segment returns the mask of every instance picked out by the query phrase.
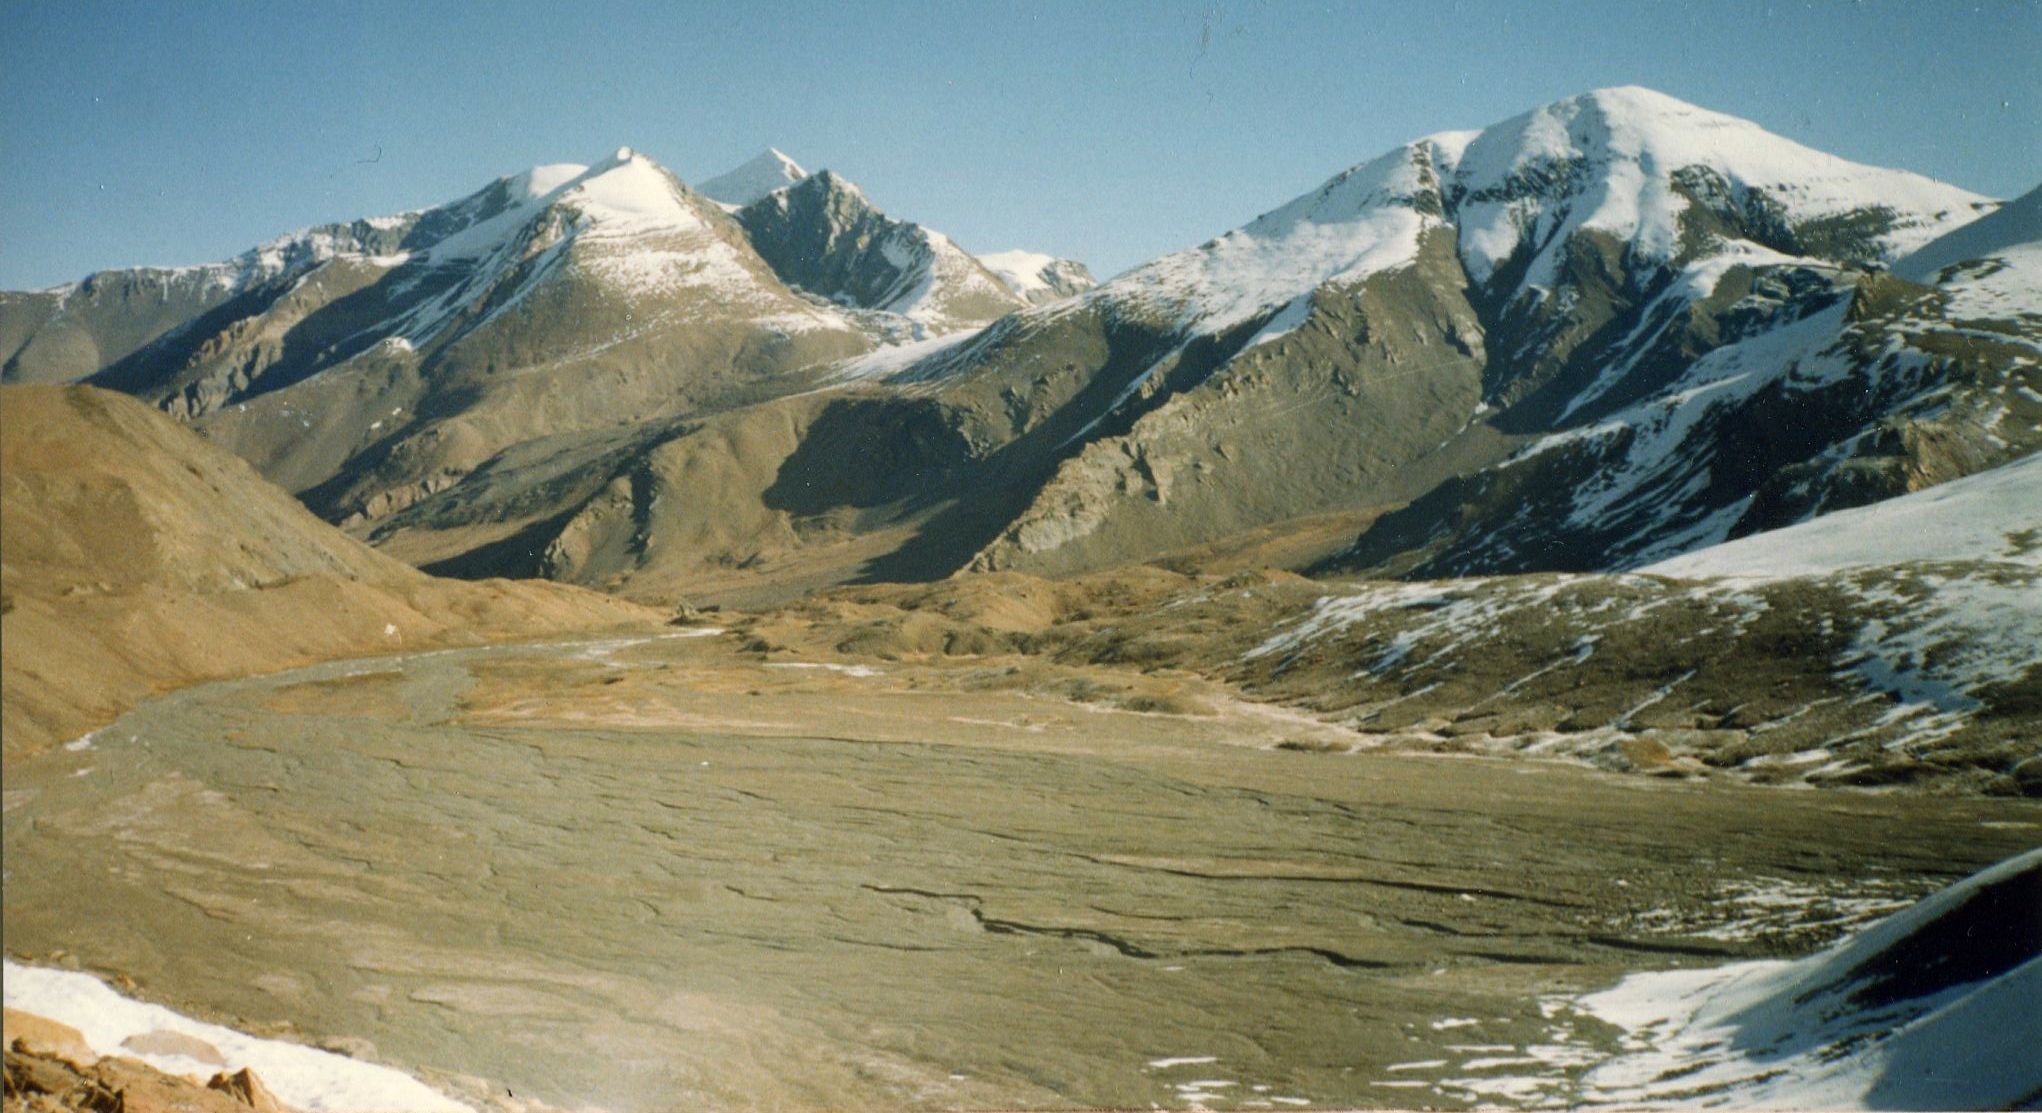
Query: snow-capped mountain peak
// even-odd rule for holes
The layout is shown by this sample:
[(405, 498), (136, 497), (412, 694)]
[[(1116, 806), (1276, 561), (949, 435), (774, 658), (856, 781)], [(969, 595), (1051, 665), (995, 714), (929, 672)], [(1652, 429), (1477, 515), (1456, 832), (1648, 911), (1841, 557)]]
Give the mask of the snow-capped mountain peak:
[(727, 205), (744, 207), (777, 190), (805, 179), (809, 175), (794, 159), (775, 148), (769, 148), (734, 169), (706, 180), (697, 187), (698, 192)]
[[(549, 163), (498, 180), (455, 202), (403, 214), (317, 228), (275, 240), (204, 274), (212, 285), (237, 291), (294, 274), (301, 278), (323, 263), (344, 257), (387, 275), (388, 316), (376, 326), (344, 340), (352, 348), (368, 337), (393, 341), (406, 351), (419, 351), (484, 329), (510, 312), (533, 313), (545, 305), (574, 303), (573, 314), (589, 315), (592, 305), (657, 307), (666, 320), (705, 314), (749, 315), (772, 330), (851, 332), (841, 314), (805, 303), (783, 288), (714, 203), (696, 193), (652, 159), (627, 145), (591, 164)], [(214, 391), (202, 400), (208, 406), (227, 396)]]
[[(1911, 173), (1861, 165), (1803, 146), (1746, 120), (1701, 108), (1655, 91), (1633, 86), (1597, 90), (1545, 105), (1486, 129), (1472, 138), (1452, 161), (1447, 197), (1461, 234), (1462, 259), (1472, 278), (1484, 282), (1522, 249), (1540, 244), (1522, 285), (1549, 287), (1563, 246), (1580, 230), (1601, 232), (1626, 245), (1640, 261), (1671, 262), (1682, 253), (1691, 210), (1700, 207), (1738, 223), (1760, 225), (1784, 246), (1794, 240), (1802, 252), (1882, 265), (1977, 215), (1991, 204), (1985, 197)], [(1814, 225), (1815, 235), (1794, 235)]]
[[(1318, 188), (1208, 243), (1158, 259), (1100, 288), (1101, 297), (1131, 296), (1202, 332), (1216, 332), (1293, 303), (1323, 284), (1352, 282), (1415, 262), (1421, 232), (1446, 225), (1456, 230), (1461, 263), (1476, 285), (1489, 285), (1508, 270), (1513, 286), (1489, 291), (1503, 304), (1552, 289), (1575, 237), (1586, 232), (1611, 239), (1640, 277), (1715, 256), (1815, 260), (1881, 267), (1994, 207), (1988, 198), (1922, 176), (1848, 162), (1768, 132), (1755, 123), (1701, 108), (1649, 89), (1619, 86), (1570, 97), (1476, 131), (1446, 131), (1417, 140), (1337, 174)], [(1704, 295), (1720, 266), (1693, 284)]]
[(499, 182), (489, 189), (446, 208), (470, 216), (450, 234), (422, 246), (429, 261), (443, 264), (496, 252), (542, 214), (554, 209), (570, 216), (579, 233), (615, 236), (701, 229), (706, 224), (701, 201), (657, 162), (627, 146), (586, 168), (570, 164), (543, 165)]
[(626, 147), (562, 187), (551, 199), (556, 203), (572, 203), (589, 218), (603, 223), (695, 228), (702, 223), (702, 217), (684, 198), (685, 187), (671, 174), (649, 158)]

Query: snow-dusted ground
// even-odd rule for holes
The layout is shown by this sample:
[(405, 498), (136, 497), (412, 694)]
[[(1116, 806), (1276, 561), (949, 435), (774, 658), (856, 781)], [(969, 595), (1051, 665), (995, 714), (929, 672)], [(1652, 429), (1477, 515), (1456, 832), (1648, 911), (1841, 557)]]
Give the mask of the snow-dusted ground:
[[(1911, 281), (1934, 284), (1944, 269), (1962, 263), (2004, 256), (2009, 249), (2033, 246), (2042, 241), (2042, 186), (2001, 206), (1994, 212), (1945, 234), (1895, 263), (1894, 273)], [(2028, 305), (2030, 311), (2042, 311), (2042, 305)]]
[(1863, 507), (1834, 512), (1800, 524), (1708, 547), (1647, 566), (1641, 572), (1683, 578), (1723, 578), (1778, 579), (1914, 561), (1959, 560), (1998, 560), (2042, 567), (2042, 453), (1961, 479)]
[(1580, 1099), (1597, 1104), (1758, 1108), (2005, 1108), (2042, 1092), (2042, 934), (2035, 897), (2042, 880), (2042, 848), (1978, 873), (1816, 956), (1792, 962), (1763, 962), (1631, 976), (1609, 991), (1580, 998), (1579, 1008), (1624, 1030), (1625, 1052), (1585, 1074)]
[(1562, 592), (1591, 578), (1579, 575), (1558, 575), (1522, 591), (1479, 594), (1474, 590), (1500, 581), (1473, 577), (1453, 581), (1364, 583), (1355, 585), (1345, 594), (1324, 596), (1315, 601), (1312, 611), (1289, 628), (1273, 634), (1243, 655), (1243, 660), (1253, 660), (1274, 654), (1291, 652), (1338, 635), (1373, 614), (1392, 610), (1421, 611), (1430, 617), (1400, 632), (1377, 659), (1367, 664), (1365, 671), (1380, 672), (1406, 666), (1415, 647), (1437, 637), (1449, 640), (1418, 665), (1428, 664), (1480, 645), (1495, 634), (1504, 618), (1529, 608), (1541, 608)]
[(780, 669), (829, 671), (860, 678), (883, 675), (883, 670), (873, 666), (856, 664), (795, 662), (769, 663), (764, 667)]
[[(2042, 454), (1906, 497), (1691, 553), (1641, 570), (1679, 581), (1586, 611), (1566, 609), (1579, 632), (1572, 646), (1489, 695), (1498, 701), (1547, 675), (1589, 664), (1608, 632), (1633, 627), (1662, 605), (1707, 614), (1704, 632), (1734, 640), (1773, 607), (1771, 581), (1798, 580), (1833, 600), (1851, 625), (1827, 667), (1873, 711), (1799, 745), (1749, 759), (1749, 767), (1785, 766), (1788, 779), (1841, 776), (1888, 752), (1931, 753), (1974, 726), (2002, 686), (2020, 684), (2036, 665), (2042, 632)], [(1240, 659), (1282, 661), (1324, 643), (1352, 640), (1355, 627), (1374, 622), (1378, 639), (1353, 661), (1354, 678), (1404, 677), (1398, 702), (1430, 693), (1470, 655), (1489, 652), (1502, 632), (1536, 614), (1543, 624), (1559, 600), (1595, 583), (1642, 589), (1653, 583), (1635, 572), (1603, 577), (1576, 575), (1353, 584), (1316, 600), (1308, 612), (1273, 629)], [(1590, 758), (1628, 730), (1634, 715), (1666, 699), (1695, 672), (1679, 674), (1601, 730), (1518, 738), (1509, 744), (1525, 752)]]
[(1821, 933), (1826, 937), (1863, 926), (1907, 907), (1913, 902), (1900, 894), (1905, 886), (1893, 880), (1812, 881), (1780, 877), (1754, 877), (1724, 883), (1715, 890), (1709, 903), (1700, 909), (1655, 908), (1636, 915), (1631, 922), (1637, 929), (1735, 942)]
[(225, 1059), (227, 1072), (251, 1067), (281, 1102), (305, 1113), (453, 1113), (470, 1109), (399, 1071), (293, 1043), (256, 1038), (226, 1027), (193, 1020), (166, 1008), (127, 999), (91, 975), (21, 965), (8, 960), (5, 966), (5, 1005), (77, 1028), (95, 1053), (137, 1059), (167, 1073), (205, 1081), (221, 1067), (186, 1056), (142, 1053), (122, 1047), (124, 1041), (154, 1032), (176, 1033), (208, 1043)]
[(957, 348), (982, 333), (984, 328), (974, 328), (885, 346), (837, 365), (826, 375), (831, 382), (846, 382), (887, 379), (904, 370)]
[[(1987, 685), (2014, 682), (2031, 667), (2042, 644), (2042, 588), (2031, 569), (2042, 569), (2042, 453), (1926, 490), (1685, 554), (1639, 570), (1684, 579), (1705, 579), (1729, 586), (1796, 577), (1832, 576), (1830, 582), (1874, 608), (1840, 665), (1866, 688), (1889, 694), (1896, 701), (1883, 723), (1906, 722), (1906, 743), (1929, 742), (1961, 729), (1980, 705), (1975, 693)], [(1991, 561), (1977, 569), (1921, 562)], [(1887, 574), (1851, 572), (1887, 568)]]

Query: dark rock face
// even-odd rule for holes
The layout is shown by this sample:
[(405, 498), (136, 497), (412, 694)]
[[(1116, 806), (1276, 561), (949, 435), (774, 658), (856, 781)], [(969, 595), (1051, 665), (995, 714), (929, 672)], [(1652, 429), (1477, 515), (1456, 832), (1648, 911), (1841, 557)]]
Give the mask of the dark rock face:
[(942, 324), (989, 321), (1024, 304), (982, 265), (937, 233), (890, 217), (871, 204), (856, 186), (826, 170), (750, 204), (737, 215), (755, 249), (787, 284), (847, 306), (926, 317)]

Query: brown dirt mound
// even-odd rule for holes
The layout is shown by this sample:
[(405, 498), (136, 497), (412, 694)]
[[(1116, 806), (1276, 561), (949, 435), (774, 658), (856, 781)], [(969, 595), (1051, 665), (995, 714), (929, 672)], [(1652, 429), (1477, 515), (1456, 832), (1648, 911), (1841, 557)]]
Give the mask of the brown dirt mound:
[(320, 521), (238, 459), (191, 434), (172, 419), (124, 396), (84, 387), (10, 386), (0, 390), (0, 627), (0, 716), (7, 759), (34, 753), (103, 725), (145, 697), (197, 681), (278, 670), (321, 660), (657, 621), (657, 612), (564, 585), (502, 581), (471, 583), (435, 579), (377, 553)]

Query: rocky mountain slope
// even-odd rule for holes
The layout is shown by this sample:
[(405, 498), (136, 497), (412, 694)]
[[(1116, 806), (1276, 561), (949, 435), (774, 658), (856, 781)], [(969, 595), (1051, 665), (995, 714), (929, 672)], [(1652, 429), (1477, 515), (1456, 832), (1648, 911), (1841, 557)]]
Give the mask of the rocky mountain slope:
[[(2042, 794), (2033, 710), (2042, 696), (2042, 611), (2031, 604), (2042, 589), (2042, 455), (1906, 496), (1688, 554), (1637, 572), (1468, 577), (1417, 583), (1308, 578), (1270, 571), (1190, 575), (1142, 565), (1054, 580), (1007, 572), (953, 578), (934, 584), (838, 588), (769, 614), (732, 619), (736, 635), (765, 660), (827, 661), (843, 668), (892, 668), (952, 660), (991, 687), (1015, 685), (1111, 708), (1196, 717), (1215, 715), (1234, 691), (1266, 705), (1261, 745), (1328, 756), (1383, 750), (1568, 760), (1653, 776), (1786, 784), (1897, 787), (1949, 793)], [(1053, 682), (1050, 669), (1081, 670)]]
[[(1852, 165), (1646, 90), (1612, 89), (1573, 98), (1479, 132), (1436, 135), (1357, 167), (1245, 228), (1112, 281), (1076, 303), (1151, 322), (1162, 351), (1155, 364), (1134, 370), (1099, 421), (1105, 432), (1069, 459), (1020, 517), (974, 558), (974, 566), (1058, 571), (1127, 559), (1158, 538), (1181, 545), (1292, 515), (1413, 500), (1543, 434), (1590, 426), (1672, 384), (1712, 350), (1742, 338), (1768, 337), (1875, 281), (1880, 267), (1992, 206), (1978, 197), (1907, 174)], [(2005, 369), (2018, 350), (1980, 351), (1975, 362)], [(1875, 416), (1861, 410), (1828, 417), (1854, 433)], [(1466, 496), (1439, 495), (1441, 507), (1459, 506)], [(1870, 364), (1886, 353), (1858, 352), (1850, 358)], [(1806, 327), (1841, 329), (1837, 316)]]
[[(772, 581), (798, 586), (851, 578), (930, 578), (966, 568), (1061, 574), (1238, 543), (1285, 549), (1284, 534), (1373, 521), (1362, 544), (1332, 566), (1407, 571), (1586, 569), (1644, 561), (1755, 529), (1970, 473), (2030, 451), (2033, 320), (1971, 311), (2030, 272), (2016, 261), (1904, 278), (1887, 268), (1995, 203), (1914, 175), (1852, 164), (1644, 89), (1610, 89), (1566, 100), (1484, 130), (1431, 136), (1356, 167), (1245, 227), (1074, 296), (1005, 316), (986, 328), (850, 359), (829, 373), (838, 388), (580, 446), (502, 465), (468, 492), (386, 521), (382, 540), (411, 558), (442, 559), (538, 495), (545, 523), (516, 553), (520, 569), (650, 593)], [(1509, 552), (1467, 559), (1492, 531), (1486, 513), (1522, 534)], [(1729, 440), (1703, 453), (1689, 418), (1734, 397), (1707, 425)], [(1305, 561), (1341, 545), (1288, 544)], [(1605, 514), (1619, 502), (1651, 513)], [(1535, 490), (1537, 512), (1515, 510)]]
[(0, 677), (8, 757), (34, 752), (103, 724), (147, 695), (198, 680), (271, 670), (327, 658), (656, 621), (658, 615), (615, 599), (557, 584), (439, 581), (345, 537), (253, 472), (248, 465), (132, 399), (91, 388), (19, 385), (0, 388), (0, 623), (6, 646)]
[[(135, 395), (193, 422), (331, 520), (368, 523), (454, 484), (506, 449), (538, 438), (607, 433), (646, 418), (715, 411), (813, 388), (819, 370), (849, 354), (980, 323), (1025, 301), (940, 234), (883, 215), (853, 185), (827, 172), (812, 179), (776, 151), (713, 182), (727, 196), (766, 196), (743, 225), (735, 207), (694, 191), (642, 155), (626, 149), (594, 166), (540, 166), (445, 206), (298, 232), (221, 265), (102, 273), (76, 285), (0, 299), (0, 343), (8, 382), (85, 380)], [(770, 187), (807, 180), (813, 187), (773, 193)]]
[[(331, 520), (377, 515), (454, 481), (495, 452), (534, 435), (608, 426), (646, 415), (772, 394), (780, 377), (821, 360), (868, 349), (873, 341), (845, 315), (788, 290), (750, 247), (735, 220), (644, 157), (624, 149), (595, 167), (547, 166), (499, 181), (461, 202), (388, 220), (388, 237), (370, 244), (312, 233), (309, 248), (272, 251), (282, 262), (242, 268), (223, 280), (243, 293), (90, 376), (91, 383), (125, 391), (192, 420)], [(61, 330), (73, 323), (63, 310), (79, 292), (57, 292), (58, 312), (41, 331)]]
[[(1419, 575), (1624, 567), (1974, 473), (2038, 446), (2032, 201), (2006, 206), (1913, 174), (1857, 165), (1648, 90), (1622, 87), (1571, 97), (1477, 132), (1441, 132), (1357, 165), (1242, 228), (1091, 287), (1072, 268), (1023, 252), (977, 260), (934, 232), (884, 215), (852, 184), (769, 151), (715, 186), (735, 201), (713, 202), (636, 157), (583, 173), (537, 172), (399, 234), (405, 258), (344, 253), (293, 280), (297, 293), (387, 264), (406, 326), (333, 367), (287, 343), (243, 385), (209, 355), (152, 389), (128, 379), (133, 359), (98, 376), (179, 410), (332, 519), (407, 561), (458, 575), (544, 575), (662, 599), (687, 592), (767, 599), (846, 580), (927, 579), (967, 569), (1063, 574), (1158, 558), (1196, 563), (1222, 552), (1280, 553), (1292, 565)], [(452, 255), (494, 259), (469, 271), (430, 265)], [(574, 201), (588, 190), (637, 200)]]
[[(1386, 568), (1423, 575), (1641, 565), (1662, 557), (1940, 483), (2034, 452), (2042, 443), (2042, 227), (2035, 217), (2038, 194), (2033, 193), (1900, 259), (1892, 273), (1825, 275), (1804, 267), (1758, 272), (1730, 313), (1768, 312), (1782, 322), (1713, 349), (1631, 404), (1543, 437), (1507, 461), (1446, 485), (1375, 524), (1333, 567)], [(1802, 294), (1781, 296), (1785, 285), (1799, 281)]]

